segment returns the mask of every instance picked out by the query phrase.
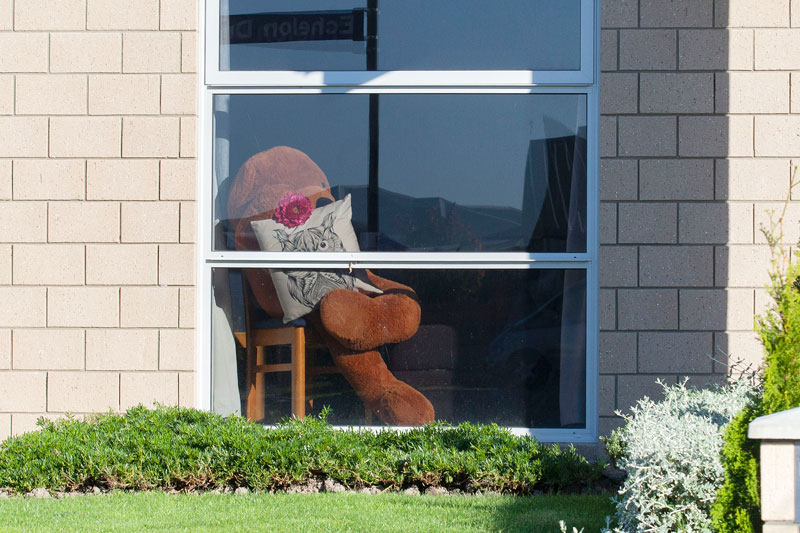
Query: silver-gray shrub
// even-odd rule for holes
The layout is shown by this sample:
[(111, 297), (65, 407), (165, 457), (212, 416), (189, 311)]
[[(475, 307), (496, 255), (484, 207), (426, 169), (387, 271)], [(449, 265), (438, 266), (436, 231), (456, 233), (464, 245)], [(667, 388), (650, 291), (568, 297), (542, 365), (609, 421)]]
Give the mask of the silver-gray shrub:
[(611, 438), (622, 450), (616, 466), (627, 471), (628, 476), (616, 499), (615, 528), (604, 532), (711, 532), (710, 507), (724, 479), (724, 472), (720, 459), (723, 429), (744, 406), (754, 386), (745, 378), (735, 382), (706, 389), (686, 388), (686, 382), (664, 387), (664, 400), (656, 402), (644, 397), (625, 417), (625, 425), (614, 432)]

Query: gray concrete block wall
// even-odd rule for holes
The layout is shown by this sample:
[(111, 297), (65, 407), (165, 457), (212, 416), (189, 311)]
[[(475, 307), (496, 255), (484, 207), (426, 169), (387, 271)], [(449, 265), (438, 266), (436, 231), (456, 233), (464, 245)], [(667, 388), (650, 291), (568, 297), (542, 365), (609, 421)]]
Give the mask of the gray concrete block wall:
[[(781, 207), (788, 194), (792, 168), (800, 158), (800, 75), (800, 2), (784, 0), (603, 0), (601, 77), (600, 254), (600, 353), (601, 393), (614, 398), (601, 397), (601, 434), (620, 424), (613, 410), (624, 411), (643, 395), (658, 396), (657, 378), (673, 383), (685, 376), (699, 386), (723, 380), (729, 354), (734, 358), (758, 363), (763, 354), (753, 331), (753, 317), (769, 303), (764, 291), (771, 255), (759, 228), (768, 223), (768, 210)], [(792, 204), (786, 218), (786, 237), (794, 243), (800, 235), (800, 210)]]

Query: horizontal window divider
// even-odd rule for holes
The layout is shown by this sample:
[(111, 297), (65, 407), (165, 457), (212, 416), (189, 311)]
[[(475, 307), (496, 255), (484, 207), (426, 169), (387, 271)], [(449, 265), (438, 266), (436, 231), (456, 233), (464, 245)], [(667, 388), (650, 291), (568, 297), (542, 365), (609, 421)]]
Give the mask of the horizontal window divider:
[(591, 261), (592, 257), (588, 253), (580, 252), (547, 253), (537, 252), (418, 252), (412, 251), (390, 252), (376, 252), (372, 251), (354, 252), (303, 252), (299, 251), (283, 252), (245, 251), (218, 251), (206, 253), (206, 260), (224, 260), (235, 261), (239, 260), (274, 261), (284, 261), (303, 262), (311, 260), (321, 262), (349, 262), (354, 261), (363, 262), (368, 261), (377, 262), (526, 262), (559, 261), (563, 262), (578, 261)]
[(454, 87), (459, 86), (514, 86), (527, 87), (561, 85), (591, 85), (593, 81), (591, 74), (578, 71), (551, 71), (485, 70), (459, 71), (308, 71), (228, 71), (208, 74), (206, 81), (207, 85), (321, 87), (341, 86), (388, 87), (417, 86), (421, 84), (428, 86)]
[(407, 93), (456, 94), (589, 94), (592, 90), (592, 86), (588, 84), (579, 84), (571, 85), (563, 84), (543, 86), (512, 86), (495, 83), (488, 85), (471, 85), (457, 86), (445, 85), (437, 86), (429, 84), (419, 85), (390, 86), (376, 85), (348, 85), (317, 87), (299, 86), (281, 86), (274, 84), (248, 85), (211, 85), (206, 88), (212, 95), (223, 94), (323, 94), (403, 94)]
[(370, 268), (403, 268), (426, 269), (447, 268), (482, 269), (571, 268), (586, 269), (593, 263), (589, 254), (482, 254), (466, 253), (462, 254), (418, 253), (334, 253), (319, 254), (296, 252), (287, 253), (263, 252), (212, 252), (206, 256), (205, 263), (213, 267), (248, 268), (270, 267), (275, 268), (351, 268), (355, 269)]
[(207, 265), (213, 268), (242, 268), (311, 269), (351, 269), (355, 270), (366, 269), (408, 269), (421, 270), (425, 269), (460, 270), (503, 270), (526, 269), (577, 269), (586, 270), (590, 267), (590, 262), (547, 262), (513, 263), (473, 262), (439, 262), (435, 263), (425, 262), (360, 262), (356, 263), (336, 262), (260, 261), (207, 261)]

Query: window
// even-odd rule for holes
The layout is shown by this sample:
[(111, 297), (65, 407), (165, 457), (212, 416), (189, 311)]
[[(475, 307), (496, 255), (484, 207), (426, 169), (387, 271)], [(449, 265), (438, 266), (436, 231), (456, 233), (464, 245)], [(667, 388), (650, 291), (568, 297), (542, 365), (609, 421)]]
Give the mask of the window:
[[(243, 412), (245, 355), (236, 333), (280, 313), (269, 271), (282, 273), (312, 311), (305, 319), (311, 331), (328, 327), (309, 294), (332, 279), (401, 284), (414, 290), (421, 311), (417, 333), (409, 339), (345, 353), (327, 341), (307, 348), (308, 365), (327, 371), (309, 374), (304, 409), (310, 414), (330, 405), (330, 421), (342, 425), (394, 425), (368, 392), (398, 378), (431, 404), (437, 420), (500, 424), (545, 440), (584, 441), (596, 439), (597, 307), (597, 4), (591, 0), (434, 0), (207, 0), (201, 212), (201, 361), (197, 378), (203, 406), (222, 413)], [(273, 214), (280, 200), (300, 202), (302, 214), (340, 212), (348, 201), (353, 244), (323, 236), (324, 222), (312, 239), (301, 219), (288, 221)], [(289, 373), (265, 374), (257, 418), (270, 424), (292, 413)], [(346, 365), (368, 351), (381, 376), (365, 384)], [(271, 248), (257, 230), (261, 220), (288, 228)], [(273, 348), (263, 355), (281, 365), (291, 357), (285, 348)]]

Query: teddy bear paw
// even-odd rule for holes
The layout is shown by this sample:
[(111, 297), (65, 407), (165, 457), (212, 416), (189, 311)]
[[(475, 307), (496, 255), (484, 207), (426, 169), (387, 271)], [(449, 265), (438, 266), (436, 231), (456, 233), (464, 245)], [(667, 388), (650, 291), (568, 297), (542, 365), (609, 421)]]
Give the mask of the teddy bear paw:
[(384, 390), (372, 407), (373, 412), (385, 424), (393, 426), (421, 426), (433, 422), (435, 418), (434, 408), (428, 399), (418, 391), (405, 383), (398, 380), (395, 385)]

